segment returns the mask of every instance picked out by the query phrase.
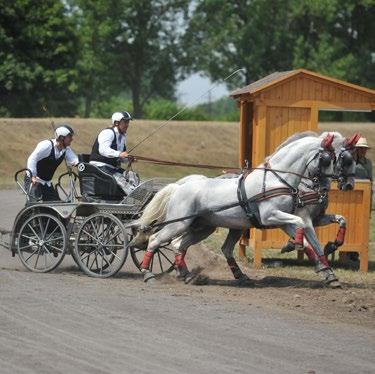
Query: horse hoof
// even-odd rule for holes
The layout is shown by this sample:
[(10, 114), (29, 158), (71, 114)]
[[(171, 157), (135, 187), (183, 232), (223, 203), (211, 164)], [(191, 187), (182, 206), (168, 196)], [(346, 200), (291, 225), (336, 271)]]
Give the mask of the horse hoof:
[(338, 280), (335, 280), (329, 283), (328, 284), (329, 287), (333, 289), (343, 288), (341, 284)]
[(144, 274), (144, 282), (150, 284), (155, 283), (155, 275), (153, 274), (154, 273), (148, 272)]
[(184, 280), (185, 284), (188, 284), (193, 282), (199, 276), (203, 269), (202, 267), (198, 267), (189, 272), (185, 275)]
[(281, 252), (282, 253), (286, 253), (294, 251), (296, 248), (294, 243), (293, 242), (289, 242), (284, 246), (282, 247)]
[(194, 273), (191, 273), (187, 274), (184, 278), (184, 283), (187, 284), (191, 283), (192, 282), (197, 278), (198, 274)]

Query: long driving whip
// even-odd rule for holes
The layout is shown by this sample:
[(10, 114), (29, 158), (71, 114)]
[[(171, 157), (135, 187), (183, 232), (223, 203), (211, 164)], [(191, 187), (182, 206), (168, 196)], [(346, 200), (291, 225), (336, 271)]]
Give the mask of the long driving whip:
[[(187, 103), (184, 107), (171, 117), (167, 120), (165, 121), (148, 135), (140, 141), (133, 146), (128, 152), (129, 153), (131, 152), (137, 147), (151, 137), (151, 136), (164, 127), (172, 120), (182, 113), (183, 112), (188, 108), (188, 107)], [(241, 71), (245, 71), (244, 67), (236, 70), (226, 77), (220, 82), (215, 83), (211, 85), (209, 89), (202, 94), (195, 100), (193, 101), (193, 105), (197, 103), (201, 98), (209, 93), (217, 87), (219, 83), (225, 82), (233, 76), (237, 74)]]

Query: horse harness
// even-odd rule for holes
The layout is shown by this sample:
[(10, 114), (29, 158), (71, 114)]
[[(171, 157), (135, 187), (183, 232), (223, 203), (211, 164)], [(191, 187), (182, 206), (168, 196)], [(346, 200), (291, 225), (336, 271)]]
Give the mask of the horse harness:
[[(260, 229), (265, 227), (261, 222), (258, 203), (265, 200), (284, 195), (292, 196), (293, 202), (292, 214), (294, 214), (297, 208), (303, 207), (307, 205), (313, 205), (317, 204), (325, 205), (328, 198), (327, 193), (315, 190), (307, 192), (302, 191), (293, 187), (289, 183), (270, 167), (269, 163), (264, 163), (264, 172), (262, 192), (250, 198), (247, 197), (245, 187), (245, 180), (249, 173), (242, 173), (239, 178), (237, 190), (237, 195), (239, 204), (243, 209), (252, 226)], [(266, 190), (266, 172), (272, 172), (282, 184), (286, 185), (286, 187), (279, 187)], [(305, 184), (306, 187), (312, 188), (306, 184)]]

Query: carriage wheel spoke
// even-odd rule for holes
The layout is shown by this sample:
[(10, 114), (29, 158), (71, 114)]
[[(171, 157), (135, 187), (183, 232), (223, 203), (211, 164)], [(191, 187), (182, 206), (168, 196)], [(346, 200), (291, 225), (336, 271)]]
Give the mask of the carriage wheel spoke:
[(105, 236), (105, 229), (104, 218), (102, 215), (101, 220), (101, 235), (102, 241), (104, 240)]
[(29, 262), (27, 261), (38, 252), (39, 248), (38, 248), (33, 252), (32, 253), (29, 257), (28, 256), (26, 260), (25, 258), (25, 262)]
[(94, 258), (89, 269), (92, 270), (93, 264), (94, 266), (95, 260), (97, 263), (97, 252), (95, 252), (94, 254), (93, 252)]
[(159, 250), (157, 253), (158, 256), (159, 264), (162, 274), (164, 271), (164, 269), (163, 268), (161, 258)]
[(87, 257), (86, 263), (86, 267), (90, 266), (89, 265), (89, 260), (92, 253), (93, 252), (90, 252)]
[(38, 235), (34, 229), (30, 224), (29, 222), (28, 225), (33, 232), (35, 236), (38, 240), (40, 240), (40, 236)]
[(34, 267), (37, 268), (38, 260), (39, 262), (40, 252), (40, 248), (38, 248), (38, 253)]
[(152, 273), (153, 268), (154, 258), (154, 256), (152, 256), (150, 266), (150, 270)]
[[(81, 254), (82, 254), (81, 258), (82, 262), (86, 259), (88, 259), (92, 253), (91, 251), (82, 251)], [(88, 263), (87, 264), (88, 266)]]
[(62, 252), (64, 251), (62, 249), (51, 244), (48, 244), (48, 245), (57, 251), (61, 253)]
[(165, 257), (166, 260), (173, 266), (174, 266), (174, 262), (171, 262), (171, 261), (163, 252), (159, 251), (162, 256)]
[(166, 246), (160, 246), (159, 249), (162, 248), (171, 252), (173, 252), (173, 249), (172, 249), (165, 245)]
[(19, 246), (19, 250), (23, 250), (27, 248), (31, 247), (36, 244), (34, 243), (32, 244), (27, 245), (20, 247)]
[(100, 239), (98, 232), (93, 222), (91, 220), (90, 223), (96, 235), (96, 238), (93, 238), (97, 241), (101, 240)]
[(31, 240), (35, 240), (35, 236), (28, 236), (24, 234), (23, 234), (19, 237), (21, 238), (25, 238)]
[(110, 262), (105, 258), (104, 260), (107, 264), (108, 266), (111, 270), (112, 272), (113, 267), (111, 262)]
[(50, 222), (50, 218), (49, 217), (45, 227), (43, 234), (43, 238), (42, 236), (43, 240), (46, 236), (48, 228)]
[(96, 237), (95, 237), (88, 232), (82, 228), (82, 232), (86, 234), (90, 237), (96, 242), (98, 242), (98, 238)]
[(145, 251), (142, 249), (138, 249), (133, 251), (135, 252), (133, 253), (137, 253), (141, 251)]
[(108, 243), (110, 240), (108, 238), (111, 232), (111, 229), (114, 224), (114, 222), (112, 221), (109, 226), (108, 225), (105, 229), (105, 234), (106, 232), (105, 236), (103, 233), (103, 241), (106, 240), (107, 240)]
[(121, 230), (117, 230), (117, 232), (116, 233), (111, 236), (113, 237), (109, 237), (111, 238), (106, 242), (110, 242), (118, 236), (121, 232)]
[(110, 251), (111, 255), (112, 255), (116, 258), (121, 261), (121, 259), (117, 254), (112, 251)]
[(98, 244), (94, 243), (77, 243), (78, 246), (81, 246), (86, 247), (91, 246), (98, 247)]
[(40, 233), (42, 237), (42, 239), (44, 238), (43, 234), (44, 234), (43, 224), (42, 223), (42, 219), (40, 215), (38, 218), (38, 224), (40, 229)]
[(62, 240), (63, 239), (62, 235), (61, 237), (49, 239), (49, 240), (44, 241), (45, 243), (49, 243), (55, 241)]
[(103, 259), (104, 255), (101, 256), (101, 262), (100, 273), (102, 276), (103, 268)]
[(57, 224), (53, 231), (49, 234), (48, 238), (46, 238), (46, 241), (50, 239), (55, 232), (59, 227)]

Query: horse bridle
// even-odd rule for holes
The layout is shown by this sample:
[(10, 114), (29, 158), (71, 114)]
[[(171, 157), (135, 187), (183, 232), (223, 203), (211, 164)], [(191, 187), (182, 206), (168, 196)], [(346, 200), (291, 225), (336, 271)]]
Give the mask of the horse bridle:
[(337, 179), (337, 181), (341, 183), (345, 181), (348, 177), (355, 177), (355, 173), (345, 173), (345, 168), (351, 165), (354, 161), (352, 153), (352, 148), (344, 147), (341, 150), (337, 161), (339, 166), (337, 175), (335, 175), (335, 179)]

